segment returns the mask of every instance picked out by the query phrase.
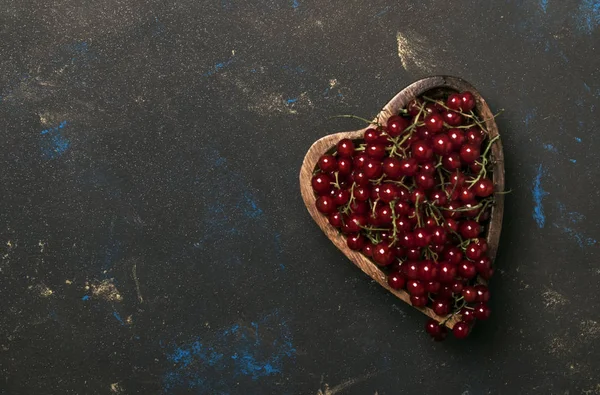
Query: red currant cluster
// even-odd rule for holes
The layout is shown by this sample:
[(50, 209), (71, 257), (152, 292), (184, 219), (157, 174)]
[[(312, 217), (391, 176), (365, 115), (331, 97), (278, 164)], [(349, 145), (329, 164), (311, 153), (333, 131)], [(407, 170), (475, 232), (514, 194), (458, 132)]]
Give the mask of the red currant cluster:
[(376, 122), (364, 132), (364, 140), (341, 139), (335, 149), (320, 158), (312, 179), (312, 188), (317, 196), (316, 208), (328, 217), (329, 223), (345, 235), (348, 247), (370, 258), (385, 271), (391, 288), (407, 291), (414, 306), (431, 308), (438, 316), (447, 317), (441, 322), (432, 319), (427, 322), (426, 330), (435, 340), (443, 340), (447, 333), (445, 322), (457, 314), (460, 318), (453, 328), (454, 337), (463, 338), (467, 336), (475, 319), (486, 320), (491, 314), (487, 304), (490, 294), (483, 280), (489, 280), (493, 273), (484, 234), (494, 200), (494, 185), (491, 179), (490, 147), (497, 138), (489, 139), (481, 119), (475, 114), (475, 98), (469, 91), (432, 98), (425, 96), (414, 99), (396, 115), (390, 116), (385, 126)]

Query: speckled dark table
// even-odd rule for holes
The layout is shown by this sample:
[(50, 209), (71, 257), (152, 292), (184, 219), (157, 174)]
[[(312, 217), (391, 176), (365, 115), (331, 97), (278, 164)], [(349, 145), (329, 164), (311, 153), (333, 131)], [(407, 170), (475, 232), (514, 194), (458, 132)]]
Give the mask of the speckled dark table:
[[(564, 1), (344, 1), (288, 0), (242, 1), (6, 0), (0, 8), (0, 394), (435, 394), (443, 388), (445, 394), (600, 394), (599, 214), (600, 1), (596, 0)], [(457, 75), (476, 85), (493, 109), (506, 109), (498, 121), (505, 145), (507, 185), (514, 191), (506, 199), (505, 223), (492, 291), (493, 318), (477, 327), (469, 341), (434, 343), (423, 333), (424, 317), (374, 285), (319, 232), (302, 203), (297, 182), (298, 168), (311, 142), (329, 133), (362, 127), (358, 122), (327, 117), (348, 113), (371, 117), (400, 89), (416, 79), (431, 74)]]

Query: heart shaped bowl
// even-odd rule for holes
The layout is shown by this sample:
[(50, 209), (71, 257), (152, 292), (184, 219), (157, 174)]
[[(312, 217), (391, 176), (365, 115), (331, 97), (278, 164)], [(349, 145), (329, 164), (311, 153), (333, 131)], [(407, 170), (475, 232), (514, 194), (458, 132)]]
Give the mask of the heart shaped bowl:
[[(415, 82), (402, 90), (388, 102), (375, 119), (375, 122), (385, 125), (389, 117), (398, 114), (400, 109), (404, 108), (412, 99), (423, 96), (438, 98), (448, 94), (469, 91), (473, 94), (476, 102), (474, 111), (482, 121), (487, 133), (487, 137), (490, 141), (498, 136), (491, 146), (490, 155), (490, 162), (492, 166), (494, 191), (499, 192), (504, 191), (505, 177), (503, 151), (494, 116), (484, 99), (474, 87), (467, 82), (459, 78), (447, 76), (432, 76)], [(317, 199), (311, 185), (311, 179), (321, 156), (334, 151), (337, 143), (344, 138), (363, 141), (364, 132), (370, 125), (362, 129), (332, 134), (321, 138), (312, 145), (305, 156), (300, 173), (300, 184), (301, 194), (309, 213), (325, 234), (354, 264), (384, 288), (406, 303), (410, 305), (410, 296), (405, 290), (395, 290), (388, 285), (386, 273), (374, 262), (360, 252), (351, 250), (347, 245), (346, 239), (342, 233), (328, 222), (328, 217), (318, 211), (315, 204)], [(502, 225), (504, 196), (500, 193), (495, 193), (495, 203), (491, 209), (490, 218), (484, 234), (488, 245), (487, 255), (493, 263), (497, 252)], [(439, 316), (431, 309), (427, 307), (415, 307), (423, 313), (452, 329), (461, 318), (459, 314), (451, 316)], [(476, 282), (486, 284), (486, 281), (479, 277)]]

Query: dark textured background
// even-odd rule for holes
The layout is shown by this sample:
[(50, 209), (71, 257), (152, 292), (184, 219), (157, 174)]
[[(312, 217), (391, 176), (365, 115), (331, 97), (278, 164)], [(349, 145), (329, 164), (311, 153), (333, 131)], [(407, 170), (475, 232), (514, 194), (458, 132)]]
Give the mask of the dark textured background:
[[(0, 394), (435, 394), (600, 394), (599, 192), (600, 20), (600, 0), (482, 1), (436, 1), (198, 0), (160, 1), (4, 0), (0, 8)], [(514, 191), (507, 197), (505, 223), (492, 290), (493, 318), (477, 327), (469, 341), (434, 343), (423, 333), (424, 316), (380, 289), (336, 250), (311, 220), (300, 198), (297, 177), (302, 158), (312, 142), (329, 133), (362, 127), (359, 122), (327, 118), (345, 112), (371, 118), (397, 92), (417, 78), (434, 74), (458, 75), (476, 86), (494, 110), (505, 109), (498, 121), (505, 145), (507, 185)]]

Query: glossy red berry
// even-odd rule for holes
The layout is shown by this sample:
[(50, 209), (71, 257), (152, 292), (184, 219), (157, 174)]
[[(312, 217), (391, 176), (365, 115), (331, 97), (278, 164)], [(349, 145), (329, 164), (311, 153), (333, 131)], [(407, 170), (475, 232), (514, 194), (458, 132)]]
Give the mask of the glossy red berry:
[(320, 196), (316, 201), (316, 206), (319, 212), (323, 213), (324, 214), (329, 214), (335, 211), (336, 210), (336, 206), (332, 198), (328, 196)]
[(453, 147), (450, 137), (447, 134), (443, 133), (439, 133), (432, 138), (432, 148), (435, 154), (442, 155), (449, 154)]
[(388, 275), (388, 283), (390, 287), (396, 290), (398, 290), (404, 288), (406, 281), (405, 277), (399, 272), (393, 272)]
[(449, 283), (453, 281), (456, 276), (456, 266), (446, 261), (441, 263), (440, 262), (438, 269), (438, 281), (442, 283)]
[(448, 130), (447, 134), (451, 142), (453, 151), (456, 151), (460, 150), (465, 141), (465, 136), (464, 132), (460, 129), (456, 128), (453, 128)]
[(445, 111), (442, 115), (445, 122), (449, 125), (454, 127), (458, 126), (462, 124), (464, 120), (463, 116), (458, 113), (459, 112), (451, 111)]
[(486, 303), (480, 303), (475, 306), (474, 311), (474, 315), (476, 319), (481, 320), (486, 320), (490, 317), (491, 313), (491, 310)]
[(383, 167), (381, 162), (378, 159), (372, 158), (367, 161), (363, 169), (364, 174), (367, 178), (372, 180), (380, 178), (383, 174)]
[(383, 159), (383, 171), (388, 178), (395, 180), (402, 178), (402, 172), (401, 163), (399, 159), (390, 157)]
[(475, 277), (477, 273), (476, 268), (474, 263), (470, 261), (464, 260), (459, 265), (457, 271), (458, 275), (463, 278), (467, 279), (471, 279)]
[(462, 105), (461, 107), (462, 111), (467, 113), (471, 111), (475, 106), (476, 104), (474, 95), (470, 92), (468, 91), (464, 91), (466, 92), (462, 92), (461, 97)]
[(448, 248), (447, 248), (444, 254), (444, 259), (454, 265), (458, 265), (461, 262), (463, 258), (463, 254), (461, 250), (457, 247), (450, 247)]
[(418, 280), (409, 280), (406, 285), (407, 292), (411, 295), (418, 296), (423, 296), (425, 293), (425, 289), (423, 283)]
[(481, 227), (479, 223), (473, 220), (466, 220), (459, 224), (459, 232), (461, 236), (465, 239), (472, 239), (478, 237), (481, 231)]
[(470, 331), (470, 327), (467, 322), (461, 321), (457, 323), (456, 323), (453, 328), (453, 335), (458, 339), (462, 339), (467, 337)]
[(341, 228), (343, 224), (342, 215), (340, 212), (335, 211), (329, 215), (328, 220), (331, 225), (337, 228)]
[(411, 304), (416, 307), (424, 307), (427, 305), (428, 299), (426, 295), (419, 296), (415, 295), (411, 295), (410, 298)]
[(418, 279), (423, 281), (426, 283), (433, 281), (437, 278), (437, 267), (435, 263), (429, 260), (425, 260), (418, 263)]
[(470, 303), (475, 302), (477, 297), (477, 293), (474, 287), (470, 286), (467, 286), (463, 288), (462, 293), (461, 293), (465, 301), (465, 302)]
[(461, 109), (462, 105), (462, 95), (457, 93), (453, 94), (451, 94), (446, 101), (446, 106), (451, 109), (457, 111)]
[(465, 249), (465, 254), (467, 258), (474, 261), (479, 259), (482, 255), (483, 253), (482, 246), (476, 242), (472, 242), (467, 245), (466, 251)]
[(466, 144), (461, 147), (459, 155), (460, 155), (460, 160), (464, 163), (469, 164), (473, 162), (478, 159), (480, 155), (480, 151), (479, 147), (472, 144)]
[(432, 309), (437, 315), (444, 316), (450, 313), (450, 304), (448, 300), (442, 299), (437, 299), (433, 301)]
[(437, 113), (433, 113), (424, 118), (424, 120), (426, 128), (433, 133), (438, 133), (442, 131), (444, 126), (444, 118), (441, 114)]
[(396, 137), (400, 135), (409, 125), (408, 120), (402, 117), (394, 115), (389, 118), (387, 122), (387, 127), (386, 127), (388, 135), (392, 137)]
[(433, 339), (437, 341), (441, 341), (445, 339), (447, 335), (447, 331), (446, 327), (442, 325), (435, 320), (431, 319), (426, 322), (425, 330)]
[(423, 162), (431, 160), (434, 154), (431, 145), (427, 142), (423, 140), (418, 140), (412, 143), (411, 148), (412, 157), (418, 161)]
[(488, 302), (490, 298), (490, 293), (488, 289), (485, 285), (480, 284), (476, 285), (475, 285), (474, 289), (476, 293), (476, 301), (479, 302)]
[(382, 242), (374, 246), (373, 253), (373, 260), (381, 266), (385, 266), (390, 265), (394, 261), (395, 257), (393, 249), (389, 247), (389, 246), (386, 242)]
[(347, 246), (352, 250), (358, 251), (362, 249), (364, 246), (366, 241), (365, 237), (360, 234), (354, 234), (352, 235), (348, 235), (347, 238)]
[(412, 158), (405, 158), (400, 161), (400, 165), (402, 170), (401, 173), (403, 176), (407, 176), (409, 177), (413, 176), (417, 173), (418, 169), (418, 164), (416, 159)]
[(485, 132), (484, 134), (483, 130), (478, 127), (470, 127), (465, 133), (465, 139), (466, 139), (468, 143), (475, 145), (475, 146), (480, 147), (485, 137)]
[(486, 178), (482, 178), (476, 183), (475, 184), (473, 188), (476, 195), (483, 198), (487, 197), (493, 194), (494, 190), (493, 182), (490, 179)]
[(419, 279), (419, 270), (420, 266), (418, 262), (414, 261), (409, 261), (402, 264), (402, 271), (406, 278), (410, 280), (415, 280)]
[(447, 155), (443, 156), (442, 161), (442, 166), (447, 170), (453, 172), (458, 169), (460, 169), (462, 165), (460, 157), (458, 153), (450, 153)]
[(464, 307), (460, 310), (459, 314), (461, 315), (461, 320), (468, 323), (475, 321), (474, 311), (468, 308)]
[(338, 156), (343, 157), (347, 157), (349, 158), (353, 156), (355, 148), (354, 145), (353, 141), (349, 139), (343, 139), (338, 142), (337, 146), (337, 150)]
[(316, 194), (321, 195), (325, 195), (329, 194), (330, 190), (332, 189), (331, 180), (326, 174), (322, 173), (318, 173), (312, 177), (311, 182), (312, 187)]
[(324, 155), (320, 157), (318, 164), (319, 168), (325, 173), (332, 172), (336, 171), (337, 167), (337, 162), (336, 158), (332, 155)]

